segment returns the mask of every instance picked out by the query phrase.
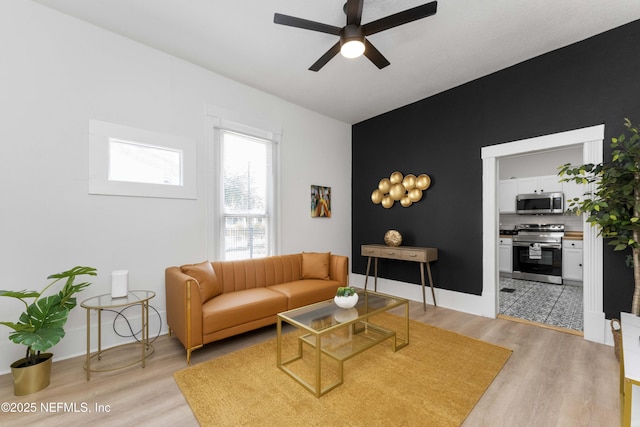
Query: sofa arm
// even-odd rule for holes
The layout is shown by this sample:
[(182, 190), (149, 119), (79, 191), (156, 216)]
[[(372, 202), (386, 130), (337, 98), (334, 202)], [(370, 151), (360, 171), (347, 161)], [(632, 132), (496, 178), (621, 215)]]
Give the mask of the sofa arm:
[(203, 323), (202, 304), (201, 297), (197, 281), (190, 276), (183, 273), (179, 267), (170, 267), (165, 270), (166, 306), (167, 323), (171, 332), (173, 332), (187, 350), (187, 362), (190, 363), (190, 355), (191, 351), (200, 347), (203, 345)]
[(349, 282), (348, 283), (349, 273), (348, 262), (349, 258), (346, 256), (331, 254), (330, 259), (330, 266), (329, 271), (330, 279), (335, 280), (339, 282), (344, 286), (348, 286)]

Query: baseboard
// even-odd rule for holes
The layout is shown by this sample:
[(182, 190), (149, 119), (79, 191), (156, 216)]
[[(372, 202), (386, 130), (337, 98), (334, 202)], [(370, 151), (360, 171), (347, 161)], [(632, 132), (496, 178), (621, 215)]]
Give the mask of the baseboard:
[[(439, 288), (435, 288), (437, 306), (485, 317), (492, 317), (486, 315), (486, 310), (483, 303), (483, 297)], [(397, 296), (422, 303), (423, 301), (421, 285), (402, 282), (382, 278), (378, 278), (377, 282), (377, 291), (379, 292)], [(350, 283), (356, 287), (364, 288), (365, 279), (365, 275), (355, 274), (350, 274)], [(430, 287), (425, 286), (426, 303), (433, 306), (433, 300)], [(372, 277), (368, 277), (367, 290), (374, 290), (374, 282)]]
[[(436, 288), (435, 293), (438, 306), (462, 312), (489, 318), (496, 318), (495, 306), (490, 303), (496, 298), (495, 293), (489, 291), (482, 296), (473, 295), (444, 289)], [(613, 346), (613, 339), (608, 321), (603, 312), (585, 312), (584, 323), (584, 339), (586, 340)], [(422, 303), (422, 290), (420, 285), (378, 278), (378, 291), (408, 299)], [(351, 273), (349, 282), (358, 287), (364, 288), (365, 275)], [(425, 292), (427, 304), (433, 304), (430, 288), (426, 288)], [(369, 276), (367, 289), (372, 290), (374, 285), (373, 278)]]

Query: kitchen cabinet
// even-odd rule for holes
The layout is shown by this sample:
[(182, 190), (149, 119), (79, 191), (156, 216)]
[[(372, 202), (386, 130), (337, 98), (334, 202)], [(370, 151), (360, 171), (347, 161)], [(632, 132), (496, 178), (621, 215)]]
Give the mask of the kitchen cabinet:
[(564, 194), (565, 206), (565, 210), (570, 207), (570, 200), (576, 198), (583, 199), (585, 191), (585, 185), (572, 182), (564, 182), (562, 190)]
[(516, 209), (516, 196), (518, 193), (518, 180), (515, 179), (511, 180), (503, 180), (499, 181), (498, 194), (499, 213), (515, 213)]
[[(560, 177), (556, 175), (548, 175), (544, 176), (540, 176), (514, 179), (500, 180), (498, 184), (498, 201), (499, 213), (516, 213), (516, 203), (515, 199), (518, 194), (528, 194), (546, 192), (563, 192), (563, 183), (559, 182)], [(571, 194), (577, 194), (581, 189), (574, 189)]]
[(583, 282), (583, 240), (575, 240), (563, 239), (562, 258), (562, 279), (565, 280), (576, 281)]
[(518, 179), (518, 193), (521, 194), (544, 193), (555, 192), (559, 192), (563, 191), (562, 184), (558, 175), (545, 175), (547, 176), (542, 176), (523, 178)]
[(498, 241), (499, 261), (499, 271), (505, 273), (512, 273), (513, 268), (512, 243), (512, 238), (504, 237), (500, 237)]

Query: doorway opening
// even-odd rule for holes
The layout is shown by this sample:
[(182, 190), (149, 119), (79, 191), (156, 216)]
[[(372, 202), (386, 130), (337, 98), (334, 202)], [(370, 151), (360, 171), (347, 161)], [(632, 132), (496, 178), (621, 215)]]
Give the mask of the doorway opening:
[[(585, 192), (574, 183), (562, 183), (557, 173), (559, 166), (568, 163), (581, 165), (583, 156), (583, 145), (576, 145), (498, 158), (499, 271), (498, 312), (499, 317), (536, 324), (558, 330), (582, 335), (584, 326), (583, 286), (581, 270), (582, 260), (578, 261), (564, 256), (563, 244), (567, 244), (569, 238), (575, 238), (575, 246), (582, 248), (583, 219), (573, 214), (532, 214), (524, 215), (516, 212), (515, 194), (532, 193), (537, 194), (541, 193), (554, 194), (556, 198), (570, 199)], [(532, 243), (537, 246), (540, 253), (530, 259), (529, 254)], [(573, 270), (577, 270), (579, 277), (572, 276)], [(524, 236), (518, 236), (518, 230), (522, 230)], [(564, 267), (575, 264), (572, 270)]]
[[(483, 177), (483, 256), (486, 267), (483, 271), (483, 300), (485, 313), (493, 317), (499, 316), (499, 278), (498, 245), (500, 227), (498, 205), (499, 160), (506, 157), (537, 153), (577, 145), (582, 146), (582, 156), (581, 163), (600, 163), (602, 159), (602, 150), (604, 135), (604, 124), (585, 128), (490, 146), (482, 147)], [(591, 341), (604, 343), (607, 326), (603, 309), (602, 258), (602, 239), (595, 228), (582, 221), (583, 239), (583, 312), (584, 338)]]

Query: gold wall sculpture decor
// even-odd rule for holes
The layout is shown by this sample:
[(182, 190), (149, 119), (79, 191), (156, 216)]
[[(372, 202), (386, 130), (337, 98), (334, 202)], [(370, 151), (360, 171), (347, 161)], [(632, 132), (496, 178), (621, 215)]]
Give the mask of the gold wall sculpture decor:
[(407, 174), (405, 177), (400, 171), (396, 171), (391, 174), (389, 178), (382, 178), (378, 184), (378, 188), (374, 189), (371, 195), (371, 199), (374, 204), (381, 204), (385, 208), (391, 208), (397, 200), (404, 207), (408, 207), (422, 199), (424, 191), (430, 187), (431, 179), (427, 174), (421, 174), (416, 177), (414, 174)]

